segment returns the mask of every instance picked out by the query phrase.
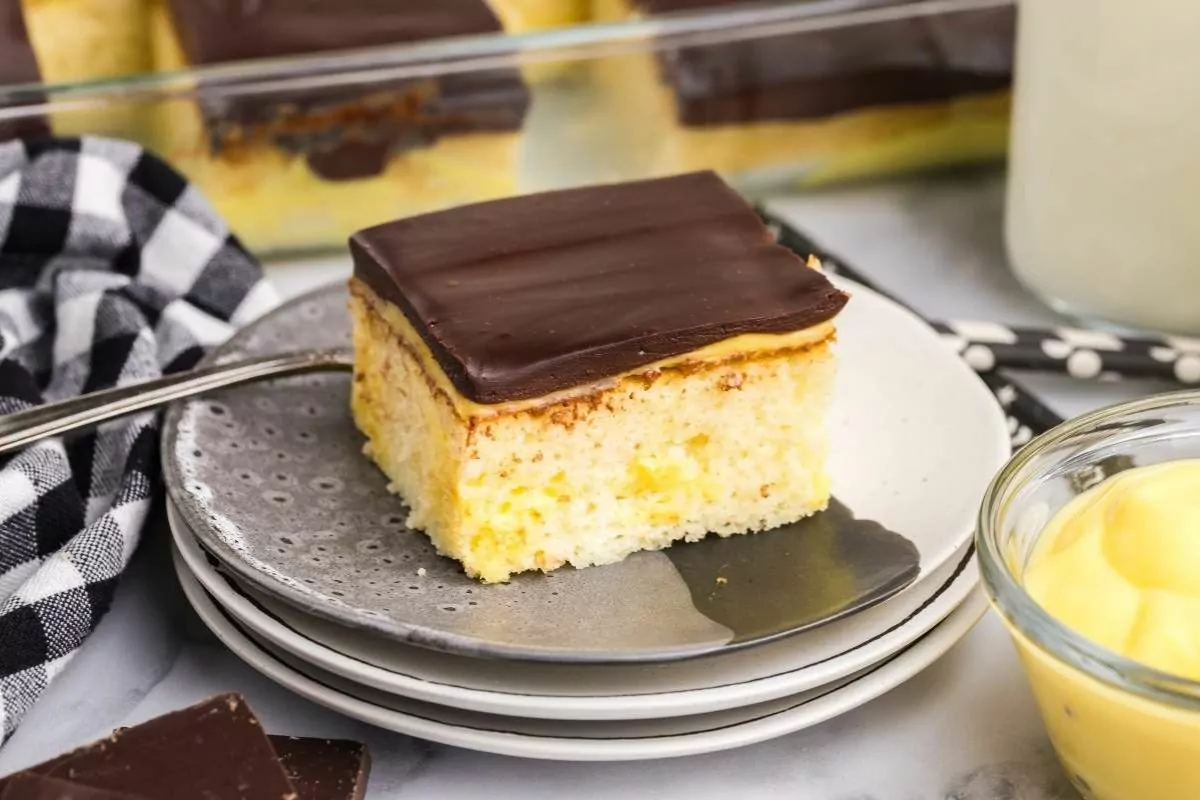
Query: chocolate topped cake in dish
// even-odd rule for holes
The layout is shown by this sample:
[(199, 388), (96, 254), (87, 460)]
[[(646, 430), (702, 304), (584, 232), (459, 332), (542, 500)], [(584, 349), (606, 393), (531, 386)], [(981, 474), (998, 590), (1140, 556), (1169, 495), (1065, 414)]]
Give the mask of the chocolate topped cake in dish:
[(523, 571), (611, 563), (639, 550), (664, 548), (674, 542), (774, 528), (825, 508), (828, 500), (825, 417), (834, 379), (834, 318), (847, 300), (822, 274), (776, 243), (750, 207), (711, 172), (663, 179), (559, 191), (479, 204), (393, 222), (361, 231), (351, 239), (355, 368), (351, 408), (372, 457), (410, 508), (409, 525), (425, 531), (441, 552), (460, 561), (468, 573), (494, 583)]
[[(248, 245), (257, 250), (282, 250), (298, 240), (336, 244), (362, 225), (437, 208), (512, 194), (516, 191), (518, 144), (531, 97), (517, 65), (400, 79), (316, 85), (293, 82), (240, 94), (199, 81), (197, 98), (166, 103), (159, 114), (159, 149), (201, 187)], [(376, 0), (317, 0), (301, 3), (278, 0), (245, 3), (238, 0), (163, 0), (152, 23), (158, 69), (172, 70), (254, 59), (296, 56), (503, 32), (500, 0), (421, 0), (399, 3)], [(306, 76), (325, 80), (325, 73)]]
[[(871, 21), (848, 20), (804, 30), (595, 60), (593, 70), (609, 115), (630, 121), (629, 145), (641, 154), (643, 174), (669, 174), (698, 169), (715, 169), (728, 177), (750, 181), (812, 183), (1002, 155), (1007, 139), (1015, 12), (1012, 7), (949, 11), (938, 14), (900, 14)], [(690, 12), (713, 12), (749, 4), (744, 0), (593, 0), (596, 21), (607, 22)], [(874, 0), (862, 6), (887, 6), (896, 0)]]

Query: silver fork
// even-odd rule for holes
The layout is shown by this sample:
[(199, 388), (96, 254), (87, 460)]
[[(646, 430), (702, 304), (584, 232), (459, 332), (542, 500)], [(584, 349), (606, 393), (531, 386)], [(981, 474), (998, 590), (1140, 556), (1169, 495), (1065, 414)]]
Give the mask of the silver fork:
[(218, 389), (301, 373), (350, 370), (354, 364), (350, 348), (339, 348), (296, 352), (247, 359), (203, 367), (133, 384), (106, 389), (0, 416), (0, 454), (22, 448), (42, 439), (93, 427), (103, 422)]

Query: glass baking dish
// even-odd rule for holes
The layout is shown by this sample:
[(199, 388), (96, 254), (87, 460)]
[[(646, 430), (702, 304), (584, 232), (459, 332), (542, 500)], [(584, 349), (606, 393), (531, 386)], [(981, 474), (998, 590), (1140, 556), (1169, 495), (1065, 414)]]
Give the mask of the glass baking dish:
[[(171, 47), (159, 73), (79, 83), (27, 84), (0, 89), (0, 133), (50, 131), (58, 135), (99, 134), (136, 140), (166, 158), (196, 184), (252, 250), (267, 257), (342, 248), (351, 231), (386, 220), (465, 203), (539, 190), (715, 168), (749, 195), (903, 171), (1001, 158), (1006, 146), (1015, 8), (1012, 0), (809, 0), (783, 3), (705, 4), (690, 12), (638, 17), (626, 0), (591, 0), (591, 23), (523, 33), (493, 34), (193, 68)], [(149, 40), (162, 33), (152, 19)]]

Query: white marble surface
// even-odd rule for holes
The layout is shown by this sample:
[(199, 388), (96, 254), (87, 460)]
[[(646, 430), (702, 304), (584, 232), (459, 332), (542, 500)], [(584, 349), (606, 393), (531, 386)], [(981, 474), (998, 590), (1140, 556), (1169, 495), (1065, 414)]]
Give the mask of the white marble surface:
[[(151, 528), (109, 616), (0, 753), (0, 775), (110, 731), (224, 690), (244, 692), (271, 732), (361, 738), (369, 742), (376, 760), (369, 797), (456, 800), (468, 798), (691, 798), (695, 800), (779, 797), (830, 800), (1043, 800), (1074, 797), (1057, 768), (1005, 633), (991, 615), (932, 668), (868, 706), (810, 730), (737, 751), (691, 758), (622, 764), (532, 763), (432, 745), (364, 726), (315, 706), (270, 683), (229, 654), (202, 629), (183, 602), (168, 563), (163, 528)], [(776, 205), (828, 247), (931, 316), (986, 318), (1029, 323), (1051, 321), (1052, 315), (1023, 293), (1005, 270), (1000, 235), (1002, 177), (984, 172), (829, 191), (780, 201)], [(1042, 377), (1028, 382), (1063, 413), (1069, 414), (1158, 387), (1084, 385)], [(292, 294), (346, 273), (347, 263), (339, 259), (270, 268), (284, 294)]]

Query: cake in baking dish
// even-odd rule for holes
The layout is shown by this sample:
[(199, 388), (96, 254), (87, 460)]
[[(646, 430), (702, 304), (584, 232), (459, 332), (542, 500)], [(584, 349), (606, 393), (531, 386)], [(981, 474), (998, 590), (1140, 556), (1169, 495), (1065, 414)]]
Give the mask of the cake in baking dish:
[(366, 450), (410, 508), (409, 526), (425, 531), (441, 553), (459, 560), (470, 575), (495, 583), (523, 571), (604, 564), (679, 541), (769, 529), (822, 510), (828, 502), (826, 414), (835, 372), (833, 319), (848, 299), (819, 272), (774, 241), (751, 208), (713, 173), (557, 191), (461, 207), (368, 228), (353, 235), (351, 294), (355, 359), (351, 411), (367, 441)]
[[(592, 70), (606, 117), (628, 121), (624, 146), (637, 155), (639, 173), (661, 175), (710, 168), (749, 187), (793, 183), (805, 185), (1001, 156), (1006, 149), (1015, 11), (1011, 6), (927, 15), (897, 14), (870, 22), (856, 21), (714, 43), (674, 47), (594, 60)], [(744, 0), (593, 0), (592, 15), (597, 22), (610, 22), (693, 12), (710, 12), (748, 3)]]
[[(295, 243), (337, 245), (361, 226), (447, 206), (505, 196), (516, 192), (519, 142), (531, 95), (518, 66), (500, 64), (492, 69), (314, 87), (295, 83), (238, 94), (200, 82), (195, 97), (165, 103), (160, 110), (156, 136), (159, 151), (194, 180), (252, 250), (284, 251)], [(502, 32), (500, 9), (515, 2), (498, 0), (495, 8), (484, 0), (415, 0), (399, 3), (376, 0), (261, 0), (252, 4), (233, 0), (162, 0), (152, 10), (151, 30), (157, 68), (171, 70), (251, 59), (293, 56)]]

